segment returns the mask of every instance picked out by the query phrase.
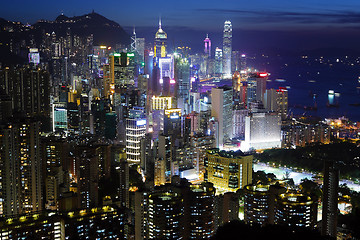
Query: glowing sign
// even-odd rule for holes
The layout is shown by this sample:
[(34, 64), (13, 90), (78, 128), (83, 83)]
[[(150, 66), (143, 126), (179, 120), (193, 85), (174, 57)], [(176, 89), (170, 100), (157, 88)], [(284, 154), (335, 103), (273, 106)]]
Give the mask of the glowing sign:
[(108, 47), (104, 46), (100, 46), (101, 49), (106, 49)]
[(120, 53), (114, 53), (114, 56), (119, 57), (120, 57)]
[(178, 119), (179, 117), (179, 115), (172, 115), (171, 114), (170, 119)]
[(37, 52), (38, 52), (38, 48), (30, 48), (29, 51), (30, 53)]
[(259, 73), (259, 76), (262, 77), (267, 77), (268, 75), (268, 73)]
[(136, 124), (137, 126), (141, 126), (146, 125), (146, 119), (140, 119), (142, 120), (137, 120)]
[(176, 83), (174, 79), (170, 79), (170, 84), (175, 84)]
[(195, 82), (196, 78), (195, 80), (195, 77), (191, 77), (191, 82)]
[(127, 53), (127, 57), (134, 57), (136, 55), (133, 53)]

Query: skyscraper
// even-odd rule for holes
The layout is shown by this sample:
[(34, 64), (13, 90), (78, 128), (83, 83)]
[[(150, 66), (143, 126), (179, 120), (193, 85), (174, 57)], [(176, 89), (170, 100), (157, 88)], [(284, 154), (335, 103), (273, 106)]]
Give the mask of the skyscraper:
[(161, 24), (161, 18), (159, 21), (159, 28), (155, 35), (155, 40), (154, 53), (154, 57), (166, 57), (167, 53), (167, 35), (163, 30)]
[(217, 47), (215, 50), (215, 74), (220, 75), (223, 73), (223, 63), (222, 61), (223, 57), (223, 53), (222, 49), (221, 49)]
[(205, 55), (208, 55), (206, 56), (211, 57), (211, 41), (208, 35), (208, 33), (204, 41), (205, 46), (204, 47), (204, 51)]
[(131, 165), (131, 163), (135, 163), (139, 164), (140, 162), (140, 148), (141, 142), (140, 144), (141, 138), (145, 137), (146, 129), (146, 119), (144, 113), (144, 109), (139, 107), (134, 107), (134, 108), (130, 110), (129, 116), (130, 117), (126, 119), (126, 150), (127, 160)]
[(232, 88), (224, 87), (219, 87), (217, 88), (212, 88), (211, 96), (212, 100), (211, 115), (216, 118), (219, 123), (219, 127), (218, 132), (219, 132), (218, 139), (218, 147), (224, 145), (224, 143), (232, 138), (232, 123), (233, 113), (232, 104), (233, 92)]
[(225, 79), (231, 78), (231, 65), (232, 45), (232, 25), (230, 21), (225, 21), (224, 25), (223, 38), (223, 78), (227, 78)]
[(336, 238), (337, 234), (338, 197), (339, 174), (339, 170), (336, 166), (335, 161), (329, 160), (325, 160), (324, 165), (325, 172), (324, 173), (323, 196), (323, 200), (322, 223), (322, 235), (328, 236)]

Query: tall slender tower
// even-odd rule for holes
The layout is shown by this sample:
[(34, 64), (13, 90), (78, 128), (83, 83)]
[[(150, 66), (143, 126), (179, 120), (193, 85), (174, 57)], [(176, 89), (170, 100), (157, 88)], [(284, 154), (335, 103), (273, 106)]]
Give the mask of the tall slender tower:
[(155, 40), (154, 53), (154, 57), (166, 57), (167, 53), (166, 49), (167, 47), (167, 34), (162, 30), (161, 19), (159, 19), (159, 28), (155, 35)]
[(232, 25), (230, 21), (225, 21), (224, 25), (223, 40), (223, 78), (227, 78), (225, 79), (231, 78), (231, 63), (232, 43)]
[(208, 33), (204, 41), (204, 43), (205, 47), (204, 45), (204, 50), (205, 54), (209, 57), (211, 57), (211, 41), (208, 35)]
[(135, 26), (133, 30), (133, 35), (131, 37), (131, 52), (135, 52), (137, 47), (136, 44), (136, 37)]
[(336, 238), (337, 234), (337, 221), (338, 199), (338, 195), (339, 175), (339, 171), (334, 160), (324, 160), (324, 173), (323, 196), (323, 200), (322, 223), (322, 235)]

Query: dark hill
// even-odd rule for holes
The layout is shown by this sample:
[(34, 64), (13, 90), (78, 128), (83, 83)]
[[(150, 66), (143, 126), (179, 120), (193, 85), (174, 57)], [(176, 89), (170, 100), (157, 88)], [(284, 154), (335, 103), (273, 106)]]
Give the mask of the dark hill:
[(127, 45), (130, 43), (130, 37), (121, 26), (117, 23), (106, 18), (98, 13), (92, 12), (93, 13), (86, 14), (82, 16), (68, 17), (64, 15), (58, 16), (55, 21), (40, 21), (34, 24), (34, 28), (38, 35), (44, 31), (50, 33), (55, 32), (57, 36), (65, 36), (69, 28), (71, 33), (80, 36), (84, 37), (93, 34), (94, 38), (94, 45), (109, 45), (114, 46), (119, 43)]

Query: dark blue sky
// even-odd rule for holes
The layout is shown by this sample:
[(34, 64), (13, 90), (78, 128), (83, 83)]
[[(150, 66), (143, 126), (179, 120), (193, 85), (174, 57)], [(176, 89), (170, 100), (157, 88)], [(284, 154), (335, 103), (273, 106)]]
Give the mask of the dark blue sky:
[(158, 16), (161, 15), (165, 24), (169, 26), (176, 26), (202, 28), (210, 29), (221, 26), (225, 19), (230, 19), (234, 25), (241, 28), (254, 29), (274, 28), (279, 29), (294, 27), (301, 28), (312, 28), (320, 26), (344, 26), (348, 27), (357, 26), (360, 22), (360, 2), (356, 0), (341, 1), (337, 0), (303, 0), (299, 1), (283, 0), (256, 0), (252, 1), (246, 0), (224, 0), (220, 1), (202, 0), (160, 0), (140, 1), (114, 0), (110, 1), (86, 0), (67, 0), (59, 1), (39, 0), (33, 1), (20, 0), (3, 4), (0, 11), (0, 16), (10, 20), (18, 20), (25, 22), (33, 23), (40, 18), (49, 19), (55, 19), (62, 11), (66, 16), (82, 15), (93, 10), (114, 20), (125, 26), (149, 26), (157, 23)]
[[(184, 45), (190, 40), (184, 35), (198, 33), (201, 37), (208, 32), (221, 34), (224, 21), (228, 19), (232, 21), (234, 30), (238, 29), (239, 38), (243, 34), (258, 32), (258, 36), (249, 34), (251, 38), (261, 38), (261, 32), (271, 41), (268, 45), (276, 45), (277, 38), (283, 41), (294, 41), (293, 45), (304, 45), (304, 41), (317, 43), (316, 47), (329, 40), (328, 45), (339, 45), (356, 46), (358, 40), (352, 39), (359, 36), (360, 24), (360, 1), (356, 0), (341, 1), (337, 0), (302, 0), (298, 1), (288, 0), (216, 0), (177, 0), (155, 0), (143, 1), (137, 0), (133, 1), (125, 0), (97, 1), (93, 0), (65, 0), (59, 1), (39, 0), (33, 1), (20, 0), (1, 4), (0, 17), (10, 20), (16, 20), (31, 24), (40, 19), (54, 20), (61, 12), (70, 17), (83, 15), (94, 10), (108, 18), (117, 22), (124, 27), (136, 26), (141, 35), (141, 29), (153, 28), (155, 32), (159, 16), (161, 15), (165, 31), (171, 32), (176, 29), (179, 34), (173, 35), (175, 41), (180, 41), (181, 35), (184, 36)], [(286, 34), (292, 32), (292, 39), (288, 39)], [(259, 42), (266, 44), (266, 38)], [(215, 43), (219, 36), (214, 36)]]

